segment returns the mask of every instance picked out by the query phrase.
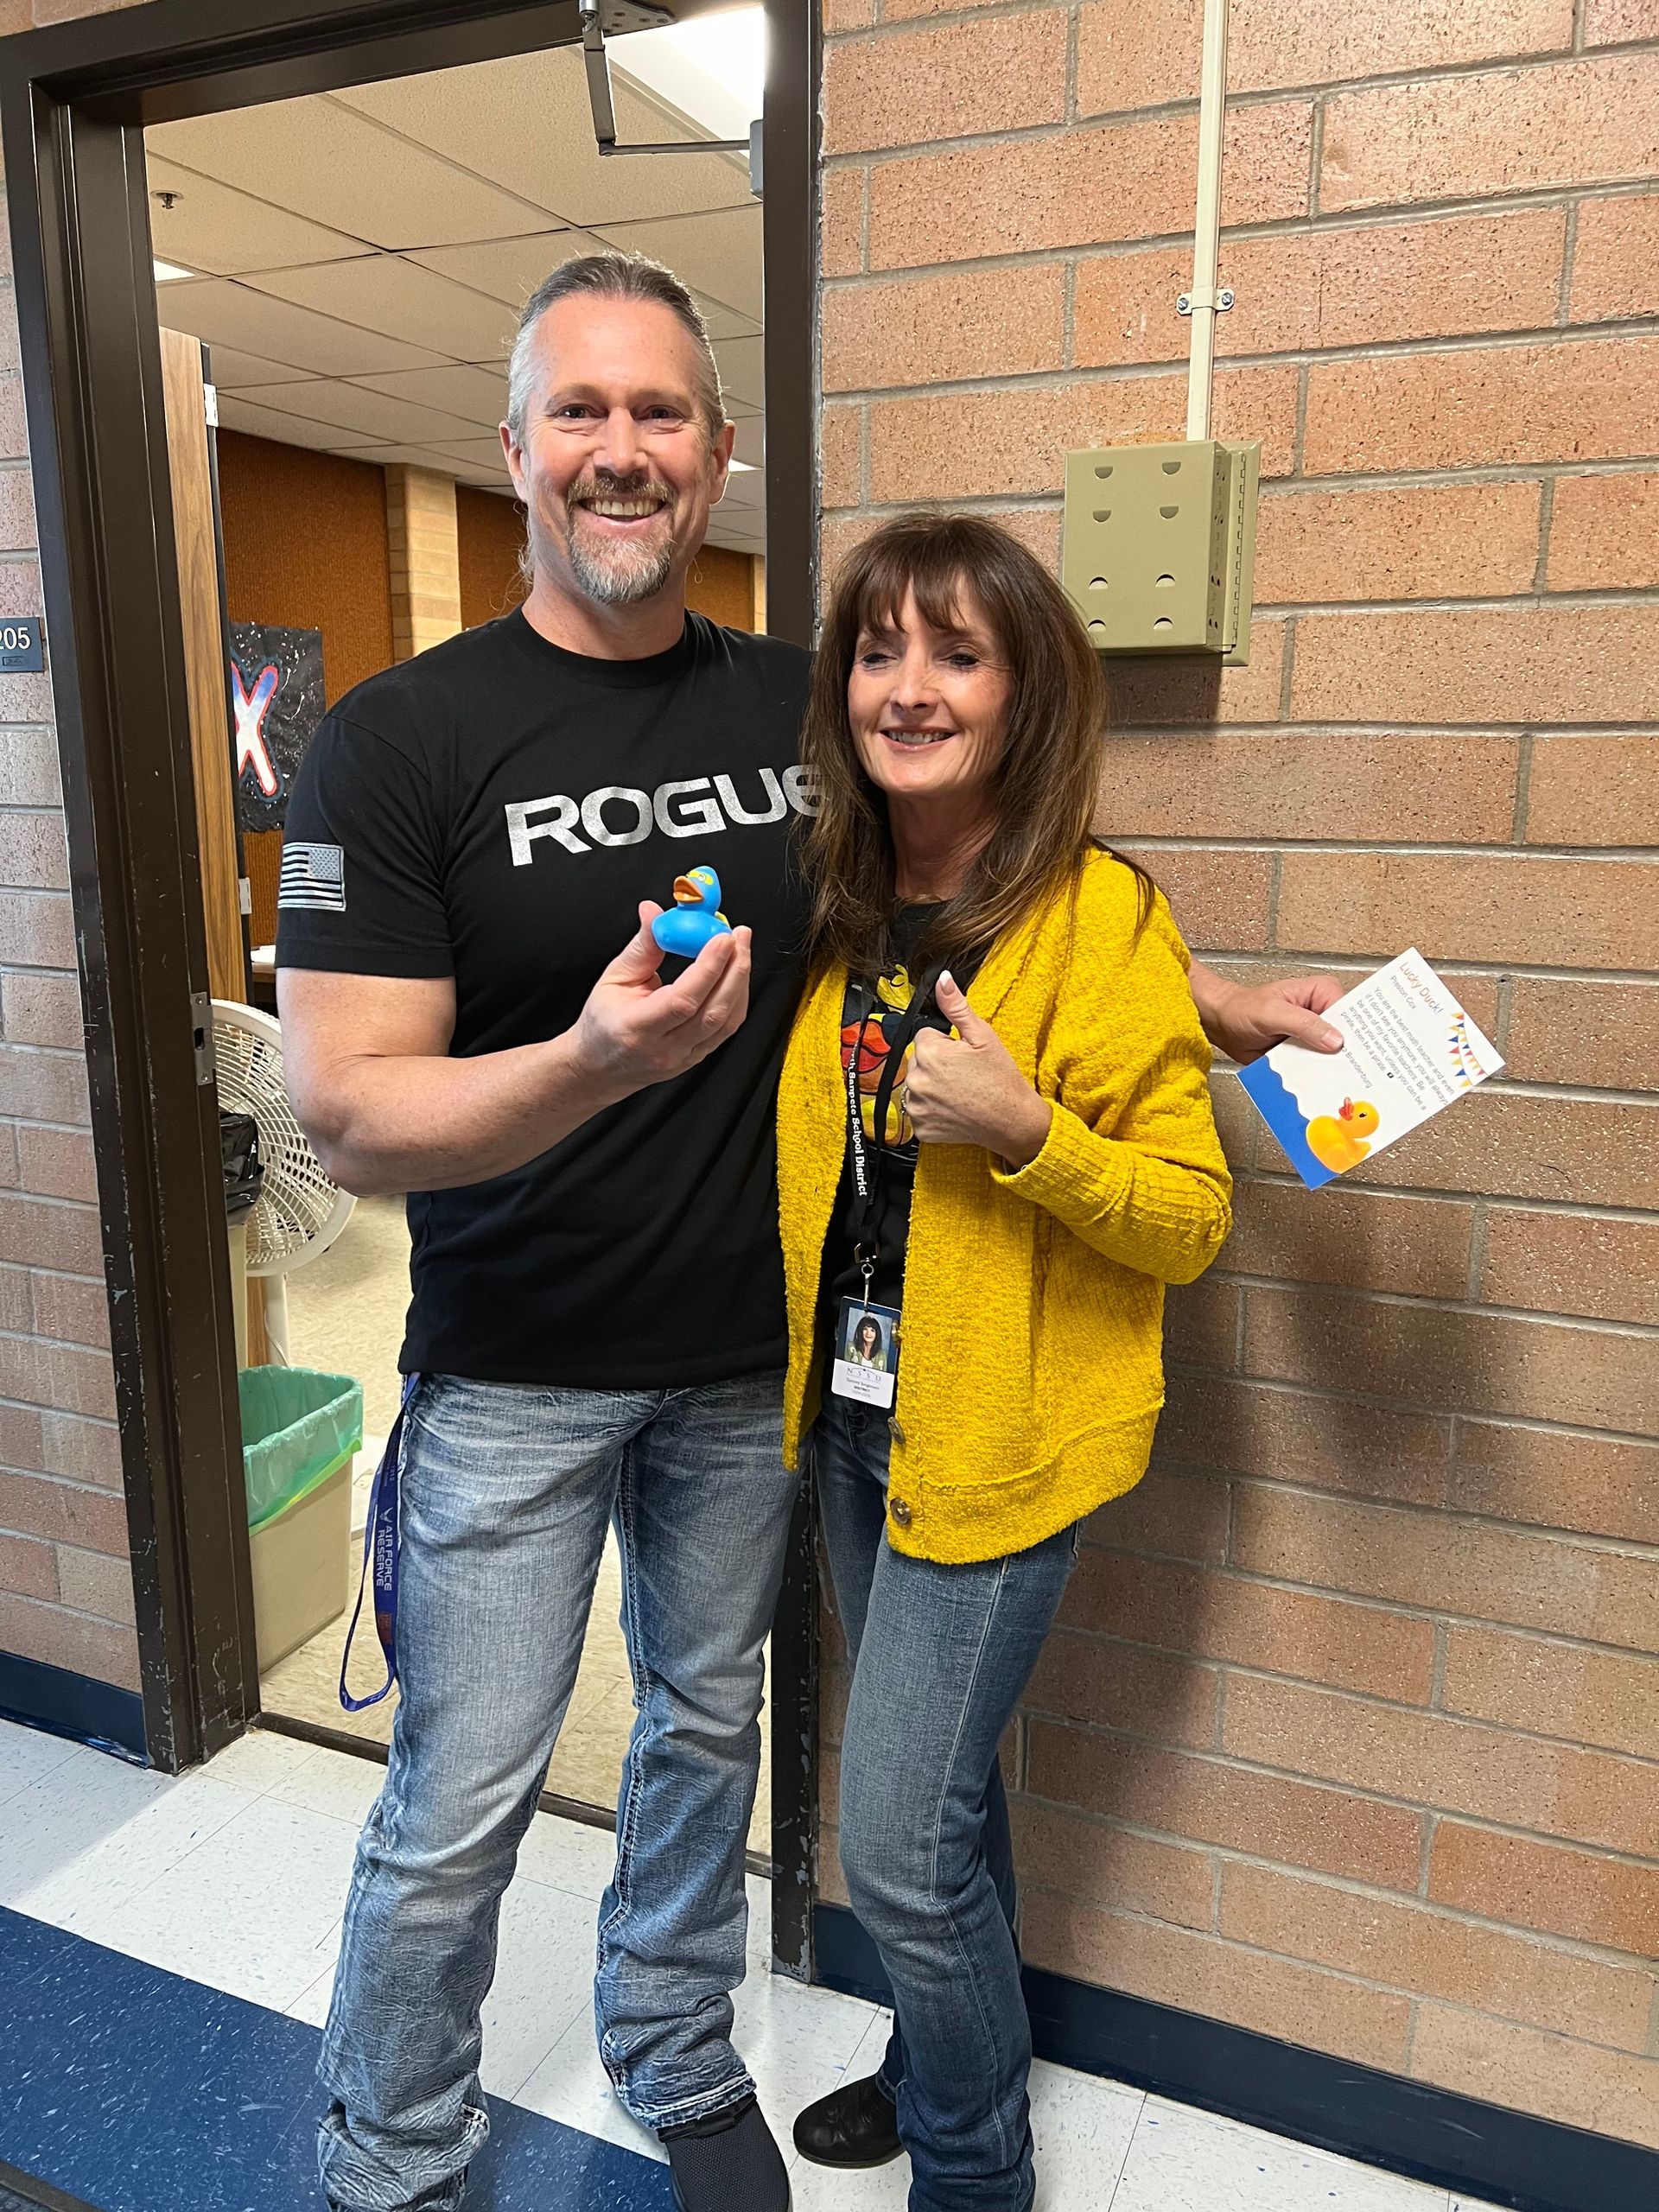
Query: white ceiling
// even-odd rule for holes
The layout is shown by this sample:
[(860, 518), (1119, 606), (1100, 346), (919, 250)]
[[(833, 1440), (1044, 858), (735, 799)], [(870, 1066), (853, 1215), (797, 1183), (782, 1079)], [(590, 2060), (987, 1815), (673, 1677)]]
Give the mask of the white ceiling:
[[(707, 152), (601, 161), (596, 151), (579, 49), (566, 47), (537, 55), (156, 126), (147, 133), (154, 249), (158, 260), (191, 273), (157, 285), (161, 321), (208, 341), (222, 423), (263, 437), (383, 463), (413, 462), (493, 490), (510, 489), (496, 431), (505, 407), (506, 359), (521, 302), (559, 260), (607, 245), (646, 252), (672, 266), (696, 294), (709, 320), (743, 461), (709, 531), (712, 542), (764, 551), (761, 215), (741, 159)], [(612, 42), (620, 137), (688, 141), (714, 135), (626, 77), (626, 39)]]

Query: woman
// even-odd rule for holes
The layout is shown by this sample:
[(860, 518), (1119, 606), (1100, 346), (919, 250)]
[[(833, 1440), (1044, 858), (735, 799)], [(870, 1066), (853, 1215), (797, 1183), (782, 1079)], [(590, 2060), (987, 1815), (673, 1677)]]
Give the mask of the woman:
[(887, 1363), (880, 1324), (873, 1315), (865, 1314), (857, 1322), (849, 1346), (849, 1357), (854, 1363), (882, 1372), (886, 1370)]
[[(887, 524), (843, 569), (818, 656), (804, 747), (823, 796), (804, 845), (813, 893), (813, 977), (794, 1027), (779, 1092), (779, 1190), (791, 1316), (785, 1445), (791, 1459), (810, 1425), (833, 1580), (855, 1668), (842, 1752), (841, 1853), (854, 1907), (879, 1949), (896, 1998), (895, 2031), (880, 2072), (811, 2106), (797, 2121), (798, 2147), (821, 2164), (867, 2166), (910, 2150), (912, 2212), (1028, 2212), (1034, 2190), (1027, 2090), (1031, 2048), (1012, 1927), (1015, 1891), (998, 1751), (1074, 1567), (1079, 1521), (1142, 1475), (1162, 1395), (1160, 1343), (1164, 1283), (1192, 1281), (1215, 1257), (1230, 1228), (1230, 1184), (1205, 1088), (1210, 1057), (1187, 988), (1185, 948), (1150, 880), (1090, 836), (1103, 760), (1103, 688), (1096, 657), (1056, 582), (1008, 535), (980, 518), (916, 517)], [(880, 1389), (834, 1358), (852, 1302), (884, 1313), (893, 1351)]]

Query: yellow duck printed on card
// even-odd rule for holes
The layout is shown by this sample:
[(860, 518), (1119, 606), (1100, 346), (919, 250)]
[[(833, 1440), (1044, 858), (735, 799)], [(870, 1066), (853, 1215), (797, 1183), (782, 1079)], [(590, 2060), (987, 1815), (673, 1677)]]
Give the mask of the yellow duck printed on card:
[(1370, 1149), (1369, 1139), (1377, 1131), (1381, 1118), (1376, 1107), (1368, 1101), (1344, 1098), (1337, 1116), (1318, 1116), (1307, 1125), (1306, 1141), (1309, 1149), (1324, 1166), (1340, 1174), (1360, 1163)]

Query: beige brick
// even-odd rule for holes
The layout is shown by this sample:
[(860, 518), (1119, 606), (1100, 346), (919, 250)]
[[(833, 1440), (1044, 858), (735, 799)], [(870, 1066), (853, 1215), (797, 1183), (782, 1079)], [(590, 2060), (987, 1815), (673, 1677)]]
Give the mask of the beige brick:
[(1488, 1917), (1649, 1959), (1659, 1953), (1659, 1869), (1446, 1821), (1437, 1826), (1431, 1854), (1429, 1894), (1433, 1900)]
[(1593, 2047), (1561, 2035), (1497, 2021), (1449, 2005), (1427, 2003), (1418, 2006), (1410, 2070), (1414, 2078), (1512, 2109), (1516, 2108), (1594, 2133), (1659, 2147), (1659, 2062)]
[[(1228, 41), (1228, 85), (1234, 92), (1341, 80), (1569, 48), (1573, 39), (1572, 0), (1496, 0), (1474, 10), (1449, 0), (1405, 0), (1387, 9), (1358, 11), (1336, 0), (1256, 0), (1236, 10)], [(1181, 100), (1197, 94), (1202, 48), (1203, 0), (1169, 0), (1155, 10), (1135, 6), (1135, 0), (1094, 0), (1081, 12), (1077, 99), (1084, 112), (1101, 112)]]
[(1659, 1220), (1637, 1221), (1493, 1208), (1488, 1215), (1486, 1253), (1479, 1294), (1492, 1304), (1659, 1326)]
[(826, 391), (898, 387), (1056, 369), (1064, 362), (1065, 269), (1060, 264), (1039, 264), (1028, 267), (958, 272), (830, 289), (823, 300), (823, 377)]
[(1490, 723), (1497, 721), (1549, 723), (1642, 721), (1659, 715), (1659, 605), (1571, 607), (1547, 604), (1493, 609), (1467, 608), (1300, 617), (1292, 704), (1295, 719), (1320, 721)]
[(1123, 1644), (1060, 1631), (1050, 1636), (1023, 1701), (1026, 1709), (1058, 1719), (1124, 1730), (1160, 1743), (1203, 1751), (1217, 1747), (1220, 1677), (1217, 1668), (1195, 1665), (1162, 1652), (1133, 1649)]
[(37, 1121), (86, 1124), (90, 1113), (86, 1063), (77, 1056), (41, 1050), (29, 1045), (0, 1046), (0, 1113)]
[(863, 232), (867, 172), (861, 166), (821, 172), (821, 261), (823, 277), (831, 279), (860, 272), (864, 266)]
[[(1447, 1501), (1451, 1450), (1450, 1421), (1443, 1415), (1384, 1408), (1232, 1377), (1186, 1376), (1173, 1377), (1154, 1449), (1159, 1460), (1181, 1466), (1198, 1466), (1355, 1495), (1436, 1506)], [(1116, 1543), (1116, 1538), (1103, 1532), (1097, 1541)]]
[(832, 35), (864, 28), (874, 21), (875, 0), (822, 0), (822, 21), (826, 35)]
[(1624, 589), (1659, 586), (1659, 473), (1621, 473), (1559, 479), (1555, 486), (1548, 565), (1548, 587), (1560, 591), (1610, 588)]
[(1224, 1762), (1036, 1720), (1030, 1730), (1032, 1794), (1195, 1842), (1210, 1842), (1257, 1857), (1408, 1891), (1417, 1885), (1422, 1822), (1414, 1812), (1285, 1777), (1257, 1773)]
[(131, 1568), (127, 1558), (113, 1558), (97, 1553), (60, 1545), (57, 1554), (60, 1601), (74, 1610), (130, 1625), (134, 1624), (135, 1610)]
[(104, 1281), (85, 1281), (73, 1277), (36, 1271), (33, 1280), (34, 1327), (41, 1337), (104, 1347), (110, 1344), (108, 1293)]
[(1209, 1929), (1212, 1916), (1212, 1863), (1210, 1853), (1128, 1833), (1122, 1828), (1067, 1815), (1055, 1809), (1017, 1801), (1012, 1809), (1016, 1859), (1023, 1891), (1038, 1885), (1090, 1902), (1193, 1928)]
[[(1659, 846), (1659, 732), (1538, 738), (1532, 747), (1526, 835), (1529, 842), (1575, 846)], [(1656, 507), (1655, 526), (1659, 529), (1659, 506)]]
[(1309, 475), (1452, 468), (1478, 465), (1571, 461), (1644, 456), (1653, 450), (1656, 406), (1659, 406), (1659, 338), (1611, 336), (1314, 363), (1310, 372), (1303, 464)]
[(944, 141), (1059, 122), (1065, 117), (1069, 17), (1066, 10), (1058, 8), (944, 26), (885, 33), (833, 46), (826, 57), (823, 90), (824, 152), (831, 155)]
[[(1197, 950), (1255, 950), (1266, 943), (1271, 862), (1267, 854), (1173, 848), (1138, 854), (1166, 895), (1178, 925), (1189, 945)], [(1114, 842), (1130, 853), (1136, 852), (1133, 838), (1121, 838), (1113, 830)]]
[[(0, 1405), (0, 1468), (37, 1471), (44, 1467), (41, 1416), (36, 1408)], [(0, 1524), (21, 1529), (24, 1524), (11, 1518), (0, 1503)]]
[(1471, 1192), (1522, 1198), (1544, 1198), (1594, 1206), (1644, 1206), (1651, 1203), (1651, 1146), (1659, 1140), (1659, 1106), (1508, 1092), (1488, 1087), (1461, 1100), (1457, 1113), (1413, 1132), (1375, 1160), (1351, 1173), (1351, 1182), (1379, 1183), (1401, 1188)]
[(0, 1266), (0, 1332), (29, 1334), (34, 1328), (33, 1305), (29, 1271), (22, 1267)]
[(1499, 1423), (1464, 1421), (1459, 1423), (1453, 1501), (1462, 1510), (1507, 1520), (1659, 1545), (1659, 1445), (1577, 1435)]
[(0, 1192), (0, 1257), (74, 1274), (90, 1274), (102, 1267), (101, 1238), (97, 1212), (90, 1207)]
[(46, 1468), (57, 1474), (118, 1490), (123, 1485), (123, 1470), (119, 1434), (111, 1421), (79, 1417), (60, 1410), (48, 1410), (41, 1415)]
[(111, 1419), (115, 1412), (113, 1370), (108, 1353), (44, 1344), (30, 1338), (0, 1338), (0, 1395), (26, 1402)]
[(1510, 1074), (1516, 1080), (1636, 1090), (1659, 1088), (1659, 985), (1634, 982), (1603, 983), (1516, 976), (1510, 986), (1510, 1019), (1505, 1049)]
[(67, 894), (15, 890), (0, 898), (0, 964), (70, 970), (75, 965), (75, 941), (71, 903)]
[[(0, 615), (40, 614), (43, 595), (38, 562), (33, 557), (0, 556)], [(0, 312), (0, 361), (8, 366), (16, 347), (16, 319)], [(0, 311), (10, 306), (10, 293), (0, 293)]]
[(1659, 1658), (1630, 1657), (1578, 1645), (1474, 1628), (1453, 1627), (1448, 1637), (1442, 1701), (1446, 1710), (1574, 1743), (1585, 1743), (1651, 1761), (1659, 1751)]
[(137, 1638), (131, 1628), (20, 1598), (0, 1594), (0, 1649), (136, 1691), (140, 1686)]
[(1553, 1946), (1474, 1926), (1446, 1912), (1264, 1869), (1228, 1862), (1224, 1867), (1218, 1930), (1234, 1940), (1415, 1993), (1446, 1999), (1490, 2013), (1550, 2028), (1568, 2018), (1583, 2037), (1633, 2051), (1645, 2048), (1648, 2016), (1656, 1986), (1651, 1973), (1592, 1960)]
[[(1565, 232), (1560, 210), (1529, 210), (1414, 223), (1224, 238), (1219, 275), (1235, 292), (1235, 304), (1217, 323), (1219, 355), (1250, 355), (1536, 327), (1555, 319)], [(1074, 358), (1079, 365), (1108, 366), (1185, 358), (1190, 333), (1173, 303), (1191, 281), (1191, 247), (1157, 246), (1088, 257), (1078, 265), (1074, 316)]]
[(1644, 179), (1659, 165), (1659, 55), (1630, 54), (1371, 88), (1339, 96), (1327, 105), (1319, 192), (1325, 210), (1495, 194), (1577, 184)]
[(36, 543), (36, 523), (30, 477), (26, 466), (0, 468), (0, 551), (33, 550)]
[(0, 374), (0, 458), (27, 458), (29, 449), (21, 375), (13, 372)]
[(1621, 969), (1659, 967), (1659, 868), (1649, 862), (1501, 855), (1420, 857), (1408, 854), (1286, 854), (1281, 868), (1277, 933), (1281, 946), (1310, 950), (1391, 954), (1402, 943), (1414, 943), (1427, 957), (1536, 960), (1544, 947), (1552, 965)]
[(20, 1185), (27, 1191), (46, 1196), (95, 1202), (99, 1196), (92, 1139), (86, 1133), (25, 1126), (19, 1133)]
[[(1282, 1590), (1235, 1576), (1086, 1548), (1063, 1604), (1061, 1619), (1073, 1627), (1185, 1656), (1279, 1674), (1422, 1706), (1429, 1700), (1435, 1661), (1433, 1624), (1408, 1615), (1343, 1599)], [(1163, 1732), (1101, 1715), (1102, 1724), (1154, 1735)], [(1052, 1694), (1046, 1709), (1077, 1720), (1094, 1716), (1059, 1711)], [(1077, 1637), (1063, 1638), (1067, 1653), (1086, 1649)], [(1098, 1647), (1127, 1662), (1122, 1645)], [(1213, 1731), (1191, 1744), (1202, 1750), (1213, 1741)], [(1195, 1714), (1199, 1702), (1195, 1690), (1188, 1700)]]
[(1250, 1374), (1330, 1386), (1448, 1410), (1518, 1414), (1639, 1434), (1659, 1433), (1659, 1392), (1655, 1387), (1659, 1346), (1639, 1334), (1535, 1319), (1370, 1301), (1360, 1297), (1262, 1287), (1249, 1293), (1244, 1363)]
[(1659, 0), (1587, 0), (1585, 19), (1585, 43), (1592, 46), (1659, 38)]
[(57, 1556), (52, 1546), (0, 1531), (0, 1592), (52, 1603), (58, 1599)]
[(1472, 1619), (1522, 1627), (1644, 1651), (1649, 1647), (1659, 1572), (1645, 1557), (1539, 1534), (1356, 1502), (1293, 1494), (1266, 1486), (1244, 1485), (1238, 1491), (1235, 1562), (1244, 1571)]
[(1405, 1997), (1376, 1991), (1306, 1967), (1245, 1950), (1209, 1936), (1157, 1923), (1096, 1911), (1082, 1904), (1045, 1895), (1032, 1898), (1023, 1921), (1023, 1948), (1033, 1964), (1279, 2037), (1292, 2022), (1295, 2041), (1361, 2063), (1399, 2072), (1404, 2066), (1409, 2005)]
[[(1110, 728), (1122, 731), (1178, 724), (1211, 727), (1277, 721), (1281, 693), (1286, 626), (1282, 620), (1257, 616), (1252, 623), (1249, 664), (1245, 666), (1219, 667), (1197, 656), (1111, 657), (1106, 663)], [(1111, 749), (1109, 741), (1103, 786), (1110, 792)]]
[(0, 1471), (0, 1528), (40, 1540), (44, 1545), (60, 1541), (126, 1560), (129, 1550), (124, 1502), (107, 1491), (38, 1476)]
[(56, 807), (61, 799), (57, 748), (52, 733), (41, 730), (14, 730), (0, 732), (0, 804), (32, 807)]
[[(1188, 230), (1197, 192), (1197, 117), (1190, 115), (1070, 130), (1051, 136), (891, 160), (877, 164), (871, 175), (871, 267), (898, 268), (1101, 244)], [(1224, 219), (1230, 225), (1294, 218), (1306, 211), (1313, 108), (1304, 100), (1231, 109), (1228, 119), (1224, 174)]]
[[(870, 497), (881, 503), (1053, 493), (1063, 486), (1066, 452), (1097, 445), (1166, 440), (1180, 436), (1185, 410), (1185, 378), (1159, 376), (1073, 384), (1043, 390), (1027, 387), (923, 396), (877, 402), (872, 406)], [(1282, 471), (1289, 467), (1296, 406), (1294, 370), (1236, 370), (1217, 378), (1217, 405), (1225, 395), (1264, 438), (1263, 468)]]
[(1165, 1351), (1166, 1357), (1185, 1365), (1229, 1370), (1236, 1364), (1242, 1297), (1236, 1287), (1211, 1275), (1191, 1285), (1172, 1288), (1166, 1300)]
[[(1193, 1477), (1154, 1465), (1153, 1470), (1128, 1492), (1096, 1510), (1084, 1524), (1084, 1541), (1150, 1556), (1214, 1565), (1224, 1559), (1230, 1516), (1230, 1485), (1206, 1475)], [(1172, 1377), (1172, 1397), (1199, 1386), (1197, 1377)]]
[(1633, 1853), (1649, 1852), (1659, 1836), (1659, 1763), (1629, 1758), (1428, 1713), (1415, 1713), (1304, 1684), (1236, 1674), (1229, 1681), (1223, 1746), (1230, 1753), (1255, 1764), (1577, 1842)]
[(1334, 1189), (1313, 1207), (1300, 1185), (1245, 1182), (1234, 1190), (1234, 1229), (1220, 1262), (1229, 1273), (1341, 1285), (1403, 1294), (1462, 1299), (1467, 1289), (1472, 1208), (1464, 1204), (1389, 1197), (1361, 1189)]
[(1587, 201), (1580, 207), (1574, 252), (1571, 296), (1571, 320), (1580, 323), (1653, 314), (1659, 309), (1659, 193)]
[(861, 445), (865, 410), (860, 404), (824, 407), (820, 418), (822, 497), (825, 507), (851, 505), (860, 499), (862, 472)]
[(1530, 589), (1537, 561), (1540, 493), (1535, 484), (1508, 483), (1291, 493), (1263, 499), (1259, 512), (1255, 593), (1259, 604), (1293, 604), (1335, 601), (1500, 596)]
[(1519, 738), (1505, 735), (1443, 737), (1404, 734), (1270, 732), (1246, 735), (1114, 737), (1109, 745), (1103, 785), (1103, 810), (1118, 836), (1507, 843), (1512, 830), (1520, 753)]
[(73, 976), (10, 974), (0, 977), (0, 1001), (4, 1035), (9, 1044), (63, 1047), (79, 1052), (84, 1047), (85, 1037), (79, 985)]

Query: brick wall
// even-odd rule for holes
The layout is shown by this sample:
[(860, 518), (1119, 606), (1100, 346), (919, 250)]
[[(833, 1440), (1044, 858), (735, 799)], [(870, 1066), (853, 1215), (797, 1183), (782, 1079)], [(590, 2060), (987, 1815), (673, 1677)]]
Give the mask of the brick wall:
[[(92, 1144), (85, 1052), (49, 677), (0, 675), (0, 1650), (136, 1689), (138, 1664)], [(0, 201), (0, 612), (38, 613), (41, 600), (3, 203)]]
[[(1027, 1887), (1023, 1939), (1035, 1962), (1580, 2126), (1659, 2145), (1659, 8), (1653, 0), (1235, 1), (1221, 279), (1238, 294), (1218, 328), (1217, 431), (1265, 445), (1255, 653), (1240, 671), (1116, 664), (1105, 821), (1147, 855), (1196, 945), (1242, 974), (1368, 968), (1413, 941), (1445, 968), (1509, 1058), (1509, 1074), (1336, 1191), (1307, 1197), (1217, 1079), (1238, 1187), (1238, 1228), (1217, 1271), (1171, 1304), (1171, 1395), (1153, 1477), (1090, 1525), (1081, 1567), (1009, 1751)], [(826, 0), (823, 543), (827, 567), (882, 512), (921, 499), (988, 508), (1053, 557), (1067, 446), (1181, 435), (1199, 44), (1199, 0), (951, 6), (949, 0)], [(826, 1732), (836, 1739), (845, 1676), (830, 1669)], [(825, 1889), (837, 1897), (830, 1753)]]

